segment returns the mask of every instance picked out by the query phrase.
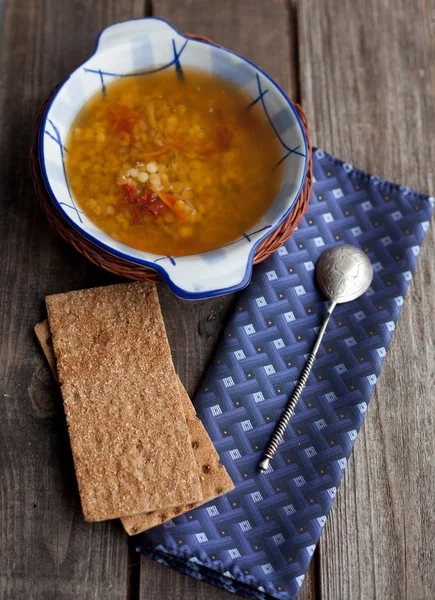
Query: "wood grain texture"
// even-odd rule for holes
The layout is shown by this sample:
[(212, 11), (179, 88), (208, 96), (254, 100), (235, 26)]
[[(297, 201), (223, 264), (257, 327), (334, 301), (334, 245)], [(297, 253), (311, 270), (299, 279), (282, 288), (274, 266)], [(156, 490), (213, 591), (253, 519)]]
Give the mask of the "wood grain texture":
[[(293, 98), (297, 97), (297, 79), (295, 42), (296, 38), (294, 12), (290, 4), (277, 0), (266, 2), (262, 0), (222, 0), (218, 3), (205, 2), (201, 0), (153, 0), (153, 14), (168, 20), (181, 31), (202, 35), (245, 56), (267, 71)], [(176, 369), (187, 391), (192, 395), (196, 388), (232, 307), (234, 296), (224, 297), (202, 302), (187, 302), (174, 297), (166, 288), (160, 287), (159, 294)], [(218, 599), (227, 597), (228, 593), (185, 576), (172, 570), (163, 568), (146, 558), (142, 558), (140, 596), (142, 600), (158, 596), (163, 600), (177, 598), (188, 600)], [(299, 600), (312, 600), (314, 596), (314, 561), (308, 572)]]
[[(412, 284), (363, 427), (320, 543), (320, 598), (330, 600), (378, 599), (387, 600), (428, 600), (435, 595), (435, 515), (433, 510), (435, 493), (434, 438), (435, 378), (434, 262), (435, 238), (433, 227), (427, 235)], [(387, 179), (427, 192), (434, 193), (435, 71), (433, 42), (435, 7), (432, 1), (409, 2), (405, 0), (368, 0), (363, 3), (350, 0), (312, 0), (298, 4), (302, 99), (310, 119), (315, 144), (347, 161)]]
[(87, 525), (82, 517), (60, 398), (42, 355), (37, 347), (32, 328), (44, 315), (43, 301), (45, 294), (110, 282), (115, 279), (90, 265), (51, 230), (39, 208), (32, 190), (28, 162), (33, 121), (44, 98), (58, 82), (83, 61), (92, 50), (97, 33), (104, 26), (115, 20), (142, 14), (143, 2), (134, 0), (98, 2), (43, 0), (11, 1), (5, 7), (0, 73), (0, 150), (0, 296), (0, 399), (0, 598), (6, 600), (18, 598), (35, 599), (125, 599), (129, 581), (127, 540), (119, 523)]

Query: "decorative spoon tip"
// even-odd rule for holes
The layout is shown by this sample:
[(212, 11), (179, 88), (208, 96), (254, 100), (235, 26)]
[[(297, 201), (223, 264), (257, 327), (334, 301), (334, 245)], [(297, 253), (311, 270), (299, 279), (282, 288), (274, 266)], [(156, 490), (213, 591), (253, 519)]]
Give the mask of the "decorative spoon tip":
[(269, 458), (265, 458), (259, 463), (258, 468), (259, 472), (262, 473), (263, 473), (268, 469), (270, 462)]

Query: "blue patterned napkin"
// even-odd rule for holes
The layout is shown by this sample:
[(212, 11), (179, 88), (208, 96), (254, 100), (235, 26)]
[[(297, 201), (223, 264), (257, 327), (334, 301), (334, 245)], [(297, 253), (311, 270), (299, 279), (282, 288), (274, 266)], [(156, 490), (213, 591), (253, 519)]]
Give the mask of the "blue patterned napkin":
[[(138, 549), (154, 559), (204, 581), (251, 598), (293, 599), (298, 593), (330, 509), (380, 371), (433, 210), (434, 199), (373, 177), (316, 149), (314, 156), (314, 188), (308, 211), (290, 240), (267, 260), (255, 267), (252, 282), (237, 300), (236, 309), (193, 403), (236, 487), (233, 492), (138, 536)], [(326, 304), (315, 284), (314, 269), (321, 252), (330, 245), (348, 242), (366, 251), (374, 268), (373, 282), (367, 293), (355, 302), (336, 306), (305, 390), (270, 469), (261, 476), (256, 470), (261, 454), (303, 368), (325, 314)]]

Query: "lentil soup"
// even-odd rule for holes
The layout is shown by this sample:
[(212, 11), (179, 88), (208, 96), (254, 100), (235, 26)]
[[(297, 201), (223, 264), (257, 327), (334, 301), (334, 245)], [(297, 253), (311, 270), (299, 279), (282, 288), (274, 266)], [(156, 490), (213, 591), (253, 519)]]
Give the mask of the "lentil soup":
[(67, 140), (66, 171), (71, 191), (78, 205), (97, 226), (111, 237), (137, 249), (157, 254), (188, 255), (210, 251), (235, 240), (251, 230), (272, 204), (281, 180), (281, 170), (276, 166), (281, 156), (279, 143), (259, 103), (247, 109), (252, 99), (232, 83), (215, 75), (192, 69), (185, 69), (183, 80), (170, 69), (149, 75), (121, 78), (107, 86), (106, 95), (99, 93), (90, 99), (76, 117)]

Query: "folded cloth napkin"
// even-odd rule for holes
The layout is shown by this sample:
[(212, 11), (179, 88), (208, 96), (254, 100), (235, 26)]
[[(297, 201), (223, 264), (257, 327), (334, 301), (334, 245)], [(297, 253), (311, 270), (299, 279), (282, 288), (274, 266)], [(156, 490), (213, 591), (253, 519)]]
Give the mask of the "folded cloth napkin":
[[(236, 308), (195, 399), (194, 405), (236, 486), (234, 491), (138, 537), (138, 550), (160, 562), (200, 579), (250, 598), (292, 599), (297, 595), (334, 498), (375, 385), (402, 306), (422, 242), (432, 214), (434, 199), (367, 174), (317, 149), (314, 154), (314, 188), (308, 211), (289, 241), (264, 262), (255, 267), (252, 282), (236, 301)], [(316, 260), (329, 245), (351, 243), (366, 252), (374, 268), (372, 285), (362, 298), (335, 308), (312, 372), (278, 452), (265, 475), (256, 471), (262, 452), (302, 370), (325, 314), (326, 304), (315, 284), (314, 272)]]

